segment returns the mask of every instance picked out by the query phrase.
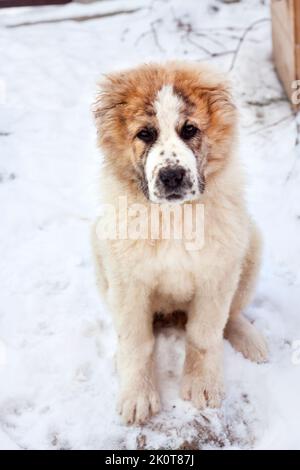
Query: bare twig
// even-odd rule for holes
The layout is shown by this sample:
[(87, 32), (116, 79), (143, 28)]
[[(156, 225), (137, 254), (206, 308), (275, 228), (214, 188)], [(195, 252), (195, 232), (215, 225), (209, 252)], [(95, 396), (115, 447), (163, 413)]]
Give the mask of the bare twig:
[(137, 46), (141, 40), (147, 36), (147, 35), (151, 34), (151, 30), (148, 30), (148, 31), (141, 33), (136, 39), (134, 44), (136, 45), (134, 46)]
[(228, 51), (224, 51), (211, 53), (211, 56), (205, 59), (208, 61), (217, 57), (229, 55), (233, 54), (236, 51), (234, 50), (226, 50)]
[(135, 45), (139, 45), (138, 44), (142, 39), (151, 34), (153, 37), (154, 42), (157, 47), (160, 51), (160, 52), (164, 53), (165, 51), (161, 45), (159, 40), (157, 31), (155, 26), (161, 22), (161, 19), (158, 19), (150, 23), (150, 30), (144, 32), (138, 36), (135, 42)]
[(165, 51), (161, 45), (159, 41), (157, 31), (155, 25), (160, 23), (161, 21), (162, 20), (158, 20), (151, 22), (150, 27), (151, 25), (151, 30), (154, 40), (155, 43), (157, 47), (161, 52), (165, 52)]
[(75, 17), (70, 17), (53, 19), (33, 21), (26, 22), (6, 25), (6, 28), (16, 28), (26, 26), (33, 26), (43, 24), (59, 23), (67, 21), (83, 22), (91, 20), (121, 15), (132, 14), (142, 9), (140, 8), (137, 8), (129, 10), (118, 10), (110, 12), (91, 15), (87, 15)]
[(226, 26), (228, 27), (214, 27), (202, 28), (199, 30), (203, 31), (207, 31), (209, 32), (212, 31), (241, 31), (245, 29), (242, 27)]
[(200, 32), (194, 31), (193, 34), (198, 37), (203, 37), (207, 39), (218, 46), (224, 48), (224, 43), (212, 37), (207, 35), (207, 34)]
[(194, 37), (202, 37), (206, 39), (215, 44), (224, 48), (224, 45), (219, 41), (205, 33), (200, 30), (198, 31), (193, 29), (193, 27), (191, 23), (187, 21), (184, 21), (180, 18), (176, 17), (174, 10), (171, 8), (174, 20), (178, 31), (183, 33), (182, 35), (182, 39), (185, 39), (187, 42), (201, 50), (207, 55), (206, 60), (212, 59), (216, 57), (231, 54), (235, 51), (227, 51), (213, 52), (208, 49), (204, 46), (195, 41)]
[(213, 54), (212, 52), (207, 49), (203, 46), (200, 45), (191, 38), (190, 35), (187, 35), (186, 38), (188, 42), (192, 45), (193, 45), (204, 52), (210, 56), (214, 55)]
[(235, 63), (237, 59), (238, 55), (243, 43), (244, 42), (247, 35), (253, 28), (259, 24), (264, 23), (262, 22), (270, 21), (270, 18), (264, 18), (257, 20), (249, 25), (244, 31), (242, 35), (239, 40), (238, 44), (233, 57), (230, 68), (229, 67), (229, 72), (233, 70)]
[(286, 177), (284, 182), (285, 184), (288, 183), (292, 176), (295, 170), (298, 160), (299, 159), (295, 157), (291, 168), (288, 173)]
[(247, 104), (251, 106), (262, 107), (271, 106), (269, 105), (275, 104), (281, 102), (286, 102), (287, 100), (288, 99), (284, 96), (276, 96), (278, 97), (273, 97), (260, 100), (247, 100), (246, 103)]
[(253, 135), (272, 128), (275, 127), (283, 122), (284, 122), (294, 117), (294, 114), (290, 114), (268, 125), (262, 127), (253, 131), (249, 132), (248, 135)]
[[(287, 175), (285, 180), (285, 184), (290, 180), (293, 174), (299, 159), (298, 157), (298, 153), (297, 152), (293, 162), (293, 163)], [(296, 148), (299, 146), (300, 140), (300, 122), (297, 122), (296, 120), (296, 135), (294, 145), (295, 149)]]
[(299, 145), (300, 141), (300, 122), (297, 122), (296, 125), (296, 133), (295, 146), (297, 147)]

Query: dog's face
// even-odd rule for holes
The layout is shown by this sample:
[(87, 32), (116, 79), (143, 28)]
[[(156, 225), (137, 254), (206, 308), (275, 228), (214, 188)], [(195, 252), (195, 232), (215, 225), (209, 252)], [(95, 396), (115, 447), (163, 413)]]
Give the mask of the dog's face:
[(138, 132), (137, 136), (145, 145), (145, 159), (144, 170), (149, 198), (153, 202), (178, 201), (197, 198), (204, 189), (204, 177), (198, 167), (199, 156), (198, 151), (201, 146), (201, 132), (196, 121), (189, 115), (188, 104), (184, 102), (183, 98), (176, 94), (172, 85), (168, 84), (162, 86), (158, 91), (153, 104), (153, 121)]
[(205, 182), (213, 173), (222, 169), (229, 157), (234, 139), (236, 117), (235, 108), (231, 101), (226, 82), (215, 72), (203, 66), (194, 66), (174, 62), (164, 66), (154, 65), (143, 66), (132, 70), (107, 76), (102, 85), (95, 107), (95, 113), (100, 145), (104, 149), (106, 161), (117, 176), (134, 188), (139, 188), (151, 202), (182, 202), (199, 198), (205, 189)]

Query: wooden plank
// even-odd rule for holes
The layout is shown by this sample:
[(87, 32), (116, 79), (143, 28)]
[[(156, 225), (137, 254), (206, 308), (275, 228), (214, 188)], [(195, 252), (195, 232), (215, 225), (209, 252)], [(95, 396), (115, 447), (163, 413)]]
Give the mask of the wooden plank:
[(300, 80), (300, 0), (272, 0), (271, 6), (272, 22), (273, 53), (276, 70), (281, 81), (294, 109), (296, 110), (300, 109), (300, 104), (293, 103), (292, 99), (295, 89), (292, 85), (296, 80)]
[(296, 70), (295, 79), (299, 80), (300, 78), (300, 0), (294, 0), (294, 17), (295, 39), (295, 56)]
[[(272, 0), (271, 5), (271, 12), (272, 18), (276, 17), (278, 22), (280, 26), (293, 41), (295, 34), (294, 8), (294, 0)], [(298, 1), (300, 0), (295, 0)]]
[(300, 0), (294, 0), (294, 24), (295, 36), (295, 40), (296, 44), (300, 44)]
[(272, 27), (273, 49), (273, 53), (275, 65), (278, 75), (290, 100), (293, 91), (291, 87), (292, 81), (296, 80), (296, 62), (295, 45), (293, 40), (287, 32), (285, 27), (284, 29), (281, 22), (275, 14), (272, 18)]
[(0, 8), (12, 7), (29, 6), (38, 6), (47, 5), (64, 4), (69, 3), (73, 0), (0, 0)]
[(295, 68), (296, 66), (295, 75), (295, 80), (300, 80), (300, 44), (297, 44), (295, 47)]

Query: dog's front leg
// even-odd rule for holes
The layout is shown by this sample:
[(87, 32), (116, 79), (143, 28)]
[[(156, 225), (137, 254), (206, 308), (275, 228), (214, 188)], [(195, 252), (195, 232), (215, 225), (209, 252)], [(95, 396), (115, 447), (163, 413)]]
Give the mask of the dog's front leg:
[(234, 290), (234, 285), (225, 292), (217, 286), (213, 289), (210, 288), (208, 294), (203, 292), (196, 293), (188, 313), (188, 320), (186, 330), (186, 355), (181, 390), (182, 399), (191, 400), (194, 405), (199, 409), (203, 409), (207, 406), (213, 408), (220, 407), (223, 394), (223, 331), (228, 317), (230, 304)]
[(138, 424), (144, 423), (152, 414), (156, 414), (160, 408), (160, 402), (155, 382), (153, 358), (154, 340), (151, 310), (150, 312), (149, 294), (143, 285), (133, 282), (120, 287), (112, 292), (113, 298), (115, 323), (118, 335), (118, 343), (117, 364), (120, 381), (120, 395), (118, 405), (118, 410), (122, 417), (123, 421), (127, 424), (137, 423)]

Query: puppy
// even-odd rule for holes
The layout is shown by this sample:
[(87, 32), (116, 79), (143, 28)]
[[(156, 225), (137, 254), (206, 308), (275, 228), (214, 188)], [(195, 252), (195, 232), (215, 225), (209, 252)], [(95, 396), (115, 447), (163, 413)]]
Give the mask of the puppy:
[[(186, 354), (181, 386), (181, 398), (191, 401), (198, 409), (220, 406), (223, 394), (222, 371), (223, 336), (227, 338), (235, 348), (252, 361), (261, 362), (266, 360), (267, 348), (264, 338), (241, 313), (250, 301), (259, 267), (260, 251), (260, 236), (245, 207), (242, 177), (236, 153), (237, 127), (237, 112), (231, 97), (229, 86), (224, 77), (206, 65), (176, 62), (170, 62), (163, 65), (151, 64), (108, 75), (102, 81), (94, 108), (99, 145), (104, 155), (101, 183), (102, 199), (108, 209), (93, 228), (92, 241), (95, 255), (99, 288), (112, 314), (118, 337), (117, 363), (120, 380), (119, 411), (125, 423), (143, 423), (161, 408), (155, 377), (153, 359), (154, 342), (153, 325), (154, 314), (167, 315), (179, 310), (186, 313)], [(171, 228), (196, 228), (192, 235), (197, 238), (198, 231), (203, 231), (203, 243), (192, 247), (188, 244), (193, 238), (183, 233), (182, 237), (165, 236), (163, 216), (166, 207), (173, 211), (170, 224)], [(175, 218), (176, 210), (190, 208), (191, 220), (186, 216)], [(154, 227), (155, 237), (148, 223), (156, 207), (156, 220)], [(114, 227), (113, 236), (103, 236), (102, 227)], [(125, 197), (128, 210), (121, 210), (120, 200)], [(138, 226), (146, 226), (142, 236), (136, 236)]]

